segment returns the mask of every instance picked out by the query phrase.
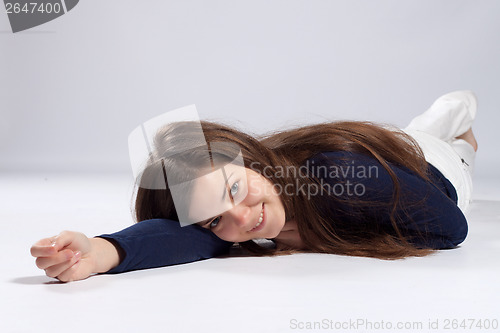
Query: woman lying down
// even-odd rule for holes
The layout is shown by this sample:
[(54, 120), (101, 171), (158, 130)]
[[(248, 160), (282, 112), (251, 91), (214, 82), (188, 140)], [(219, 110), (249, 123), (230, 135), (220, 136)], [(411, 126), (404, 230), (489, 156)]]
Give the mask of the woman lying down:
[(83, 279), (97, 273), (115, 273), (185, 263), (225, 255), (236, 245), (257, 256), (309, 252), (391, 259), (428, 255), (440, 249), (454, 248), (466, 238), (468, 227), (464, 214), (471, 201), (471, 176), (477, 144), (471, 128), (476, 112), (476, 99), (470, 91), (457, 91), (442, 96), (425, 112), (412, 120), (405, 129), (357, 121), (340, 121), (311, 125), (275, 133), (258, 139), (228, 126), (206, 121), (174, 121), (157, 126), (147, 146), (147, 153), (136, 170), (135, 218), (139, 222), (119, 232), (89, 238), (80, 232), (64, 231), (56, 236), (42, 239), (31, 247), (31, 253), (36, 259), (36, 265), (49, 276), (65, 282)]

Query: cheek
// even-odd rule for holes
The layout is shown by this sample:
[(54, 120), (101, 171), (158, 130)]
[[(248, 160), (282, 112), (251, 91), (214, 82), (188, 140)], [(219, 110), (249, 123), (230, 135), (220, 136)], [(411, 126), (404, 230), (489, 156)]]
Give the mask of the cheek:
[(238, 234), (237, 230), (236, 230), (230, 226), (223, 226), (225, 227), (221, 229), (214, 232), (220, 239), (231, 242), (235, 242), (242, 241), (238, 238)]
[(271, 192), (272, 186), (267, 184), (263, 182), (259, 179), (253, 179), (248, 181), (248, 191), (247, 198), (249, 201), (253, 201), (257, 200), (258, 201), (263, 198), (265, 197), (269, 197), (272, 193)]
[(247, 181), (248, 195), (254, 196), (258, 194), (259, 190), (259, 187), (257, 182), (255, 179), (249, 178)]

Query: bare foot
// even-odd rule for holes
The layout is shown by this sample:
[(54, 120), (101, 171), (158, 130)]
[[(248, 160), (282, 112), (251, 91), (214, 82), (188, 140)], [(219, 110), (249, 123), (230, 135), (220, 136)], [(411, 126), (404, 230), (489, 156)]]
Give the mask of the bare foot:
[(462, 139), (466, 141), (472, 145), (475, 151), (477, 151), (478, 147), (478, 145), (474, 135), (472, 131), (472, 129), (471, 127), (468, 131), (461, 135), (456, 138), (458, 139)]

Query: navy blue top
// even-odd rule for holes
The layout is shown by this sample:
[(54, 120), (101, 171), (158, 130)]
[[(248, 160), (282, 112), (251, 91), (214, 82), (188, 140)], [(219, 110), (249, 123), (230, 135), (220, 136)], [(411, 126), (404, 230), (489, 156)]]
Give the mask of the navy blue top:
[[(389, 220), (391, 206), (382, 204), (391, 202), (393, 194), (393, 183), (389, 174), (376, 159), (366, 155), (339, 151), (321, 153), (309, 159), (306, 163), (311, 173), (317, 177), (324, 191), (329, 191), (341, 200), (328, 200), (326, 196), (319, 196), (317, 200), (322, 211), (334, 221), (341, 221), (355, 232), (357, 227), (361, 232), (368, 229), (395, 233)], [(455, 188), (435, 167), (429, 164), (429, 174), (431, 184), (404, 167), (389, 165), (397, 176), (400, 186), (400, 203), (395, 214), (403, 223), (398, 226), (410, 242), (418, 247), (437, 249), (452, 248), (464, 241), (468, 231), (467, 220), (457, 205), (457, 196)], [(228, 253), (232, 243), (221, 240), (209, 230), (196, 225), (181, 227), (179, 222), (166, 219), (152, 219), (137, 223), (119, 232), (97, 236), (108, 240), (116, 246), (120, 253), (121, 263), (106, 273), (118, 273), (133, 270), (180, 264), (210, 258)], [(367, 205), (354, 209), (346, 203), (342, 203), (342, 199), (367, 201)], [(374, 205), (368, 203), (379, 203)]]
[[(390, 221), (391, 207), (390, 203), (394, 193), (393, 182), (388, 172), (376, 159), (362, 154), (343, 152), (323, 152), (308, 160), (309, 169), (322, 183), (324, 189), (328, 190), (340, 200), (333, 200), (324, 195), (317, 198), (322, 201), (319, 205), (326, 216), (339, 225), (339, 233), (346, 237), (369, 231), (378, 232), (383, 231), (390, 234), (397, 235)], [(467, 220), (457, 205), (457, 193), (452, 184), (430, 163), (428, 173), (431, 182), (426, 181), (405, 167), (389, 164), (397, 177), (400, 187), (400, 203), (395, 212), (395, 217), (399, 222), (398, 227), (403, 234), (413, 245), (422, 248), (441, 249), (452, 248), (464, 241), (468, 231)], [(348, 204), (354, 200), (363, 200), (361, 207), (355, 208)], [(341, 234), (344, 229), (348, 229), (348, 234)]]

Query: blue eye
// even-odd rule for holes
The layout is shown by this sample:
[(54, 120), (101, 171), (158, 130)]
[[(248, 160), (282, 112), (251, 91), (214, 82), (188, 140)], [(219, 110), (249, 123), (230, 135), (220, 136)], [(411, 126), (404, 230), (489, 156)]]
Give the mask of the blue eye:
[(239, 183), (237, 182), (235, 182), (232, 186), (230, 190), (231, 196), (233, 196), (233, 197), (237, 194), (239, 187)]
[(210, 222), (210, 228), (215, 228), (218, 224), (220, 220), (221, 217), (220, 216), (215, 218)]

